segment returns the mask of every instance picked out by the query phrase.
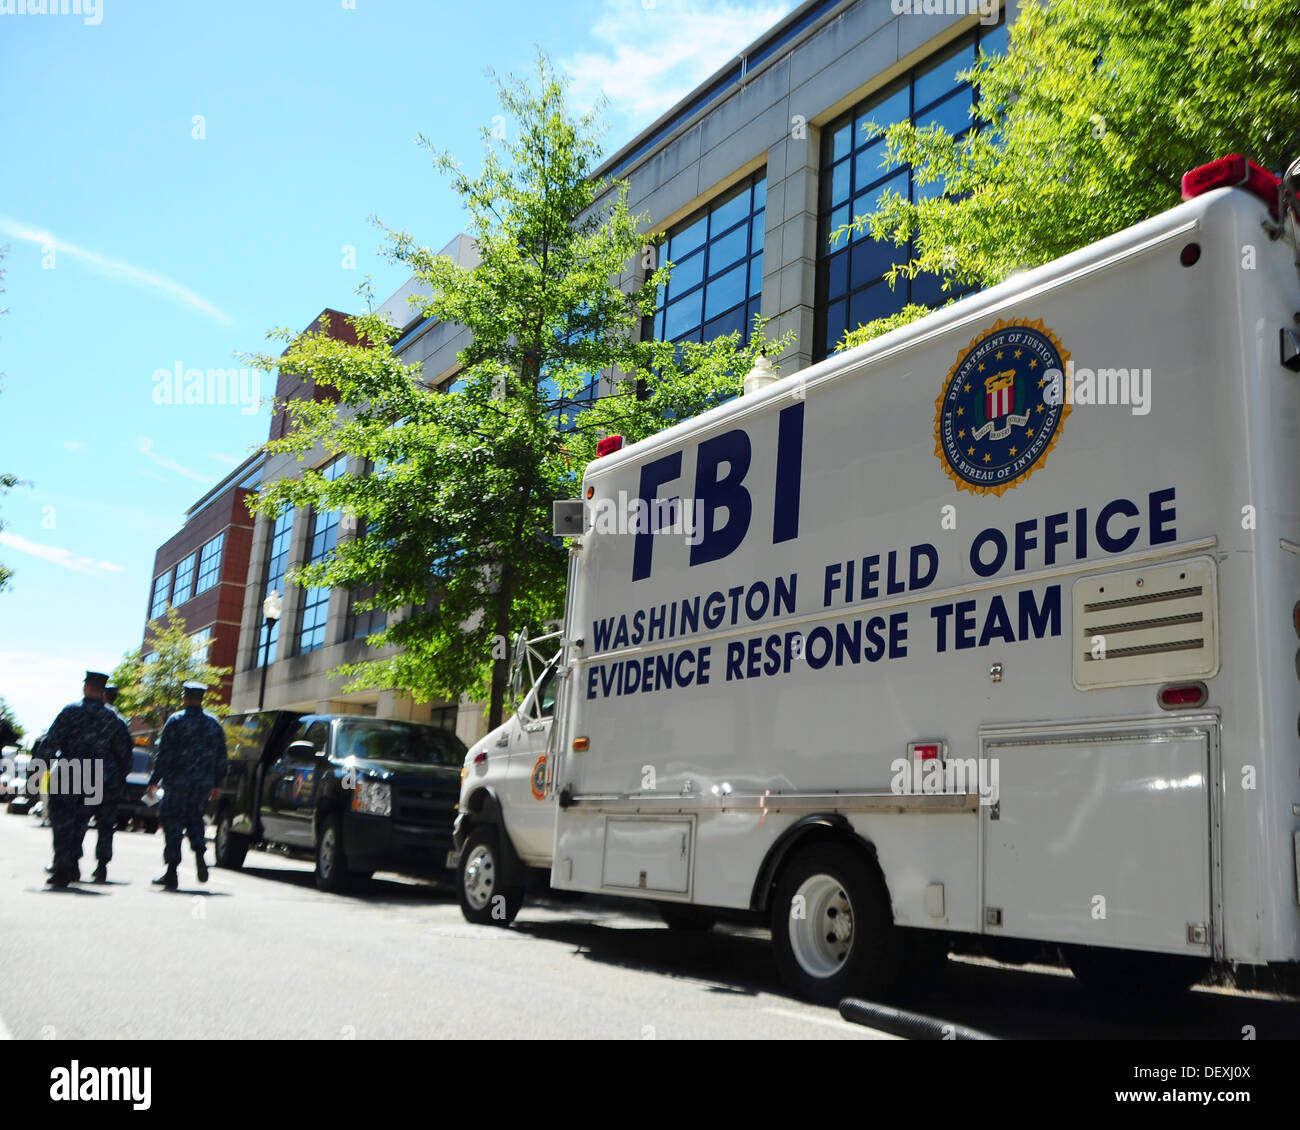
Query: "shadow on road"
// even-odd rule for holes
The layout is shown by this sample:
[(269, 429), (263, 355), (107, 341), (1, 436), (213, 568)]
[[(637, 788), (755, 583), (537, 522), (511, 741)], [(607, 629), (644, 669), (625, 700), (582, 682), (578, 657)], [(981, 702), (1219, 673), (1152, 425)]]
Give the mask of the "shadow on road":
[[(1252, 1030), (1256, 1039), (1300, 1039), (1300, 1002), (1252, 993), (1230, 993), (1201, 988), (1161, 1002), (1105, 996), (1087, 989), (1064, 971), (1024, 969), (953, 957), (927, 985), (895, 992), (881, 1002), (922, 1013), (1006, 1039), (1071, 1039), (1240, 1040)], [(517, 921), (511, 929), (532, 937), (572, 945), (585, 959), (628, 969), (705, 982), (702, 992), (751, 996), (761, 992), (788, 996), (776, 972), (765, 931), (724, 927), (703, 934), (673, 931), (648, 918), (645, 928), (619, 928), (583, 911), (591, 908), (557, 905), (551, 908), (571, 916), (568, 921)]]
[[(356, 880), (355, 889), (331, 897), (383, 906), (423, 904), (441, 904), (455, 901), (457, 896), (453, 887), (433, 880), (425, 881), (394, 879), (376, 877), (366, 880)], [(290, 869), (256, 867), (245, 864), (240, 873), (251, 877), (301, 889), (316, 889), (315, 872), (310, 867)]]

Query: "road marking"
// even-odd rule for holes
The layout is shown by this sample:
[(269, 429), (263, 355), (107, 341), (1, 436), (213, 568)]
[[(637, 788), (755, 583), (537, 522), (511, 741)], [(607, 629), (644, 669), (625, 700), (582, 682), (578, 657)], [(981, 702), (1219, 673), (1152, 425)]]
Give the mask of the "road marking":
[(844, 1034), (868, 1039), (889, 1040), (898, 1038), (874, 1029), (840, 1020), (834, 1020), (810, 1015), (788, 1009), (773, 1007), (763, 1007), (762, 1012), (832, 1028)]

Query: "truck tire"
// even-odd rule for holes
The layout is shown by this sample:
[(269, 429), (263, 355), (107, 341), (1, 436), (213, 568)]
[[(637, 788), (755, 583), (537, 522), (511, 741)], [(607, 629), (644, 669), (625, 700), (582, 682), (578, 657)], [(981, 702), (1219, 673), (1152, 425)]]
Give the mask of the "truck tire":
[(772, 897), (772, 939), (776, 963), (786, 985), (799, 997), (820, 1004), (836, 1004), (847, 996), (872, 996), (896, 983), (899, 966), (899, 946), (887, 895), (880, 874), (861, 853), (841, 843), (817, 843), (797, 852), (781, 871)]
[(1066, 961), (1075, 977), (1084, 987), (1095, 993), (1151, 1000), (1160, 1000), (1181, 994), (1200, 981), (1207, 970), (1207, 963), (1198, 959), (1172, 955), (1088, 946), (1068, 946), (1063, 948)]
[(226, 869), (237, 870), (242, 867), (250, 842), (249, 837), (233, 831), (233, 821), (230, 812), (223, 810), (218, 819), (215, 835), (215, 861), (217, 866)]
[(664, 922), (671, 930), (679, 932), (706, 932), (712, 929), (717, 920), (716, 914), (706, 908), (688, 904), (661, 902), (657, 906)]
[(329, 893), (344, 893), (351, 889), (354, 881), (347, 864), (344, 842), (341, 816), (334, 812), (320, 822), (317, 835), (315, 883), (320, 890)]
[(463, 915), (469, 922), (482, 925), (507, 926), (514, 920), (522, 906), (525, 889), (517, 877), (511, 876), (503, 860), (497, 827), (485, 824), (478, 827), (471, 835), (460, 857), (457, 879), (457, 889)]

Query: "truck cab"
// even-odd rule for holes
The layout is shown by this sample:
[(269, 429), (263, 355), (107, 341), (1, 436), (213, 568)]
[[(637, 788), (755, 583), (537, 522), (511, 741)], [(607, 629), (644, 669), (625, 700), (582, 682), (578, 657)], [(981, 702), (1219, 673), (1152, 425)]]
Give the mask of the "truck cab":
[(233, 716), (225, 721), (230, 765), (217, 810), (217, 863), (223, 867), (240, 868), (250, 845), (276, 846), (315, 857), (317, 886), (326, 891), (343, 891), (379, 869), (424, 876), (440, 872), (450, 846), (458, 773), (466, 748), (453, 733), (426, 724), (356, 715), (322, 715), (275, 711)]
[[(450, 866), (471, 867), (472, 901), (482, 905), (465, 907), (465, 882), (460, 883), (463, 909), (478, 921), (498, 910), (494, 921), (500, 922), (507, 907), (512, 907), (508, 921), (520, 907), (523, 889), (551, 866), (554, 821), (548, 757), (556, 701), (558, 654), (553, 652), (561, 633), (554, 632), (529, 640), (522, 633), (517, 641), (511, 679), (511, 693), (519, 708), (500, 725), (472, 746), (466, 754)], [(479, 837), (472, 852), (465, 851), (476, 832)], [(494, 905), (496, 895), (505, 897)]]

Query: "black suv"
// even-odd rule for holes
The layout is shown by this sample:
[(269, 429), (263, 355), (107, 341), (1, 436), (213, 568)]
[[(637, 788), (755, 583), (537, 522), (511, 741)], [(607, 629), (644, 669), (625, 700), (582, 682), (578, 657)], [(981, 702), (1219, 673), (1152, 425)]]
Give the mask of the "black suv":
[(444, 872), (466, 747), (454, 734), (431, 725), (358, 715), (301, 715), (291, 712), (273, 711), (231, 716), (225, 720), (229, 754), (228, 771), (216, 809), (216, 855), (218, 866), (239, 868), (249, 847), (257, 842), (315, 854), (317, 885), (324, 891), (341, 891), (379, 869), (426, 876)]

